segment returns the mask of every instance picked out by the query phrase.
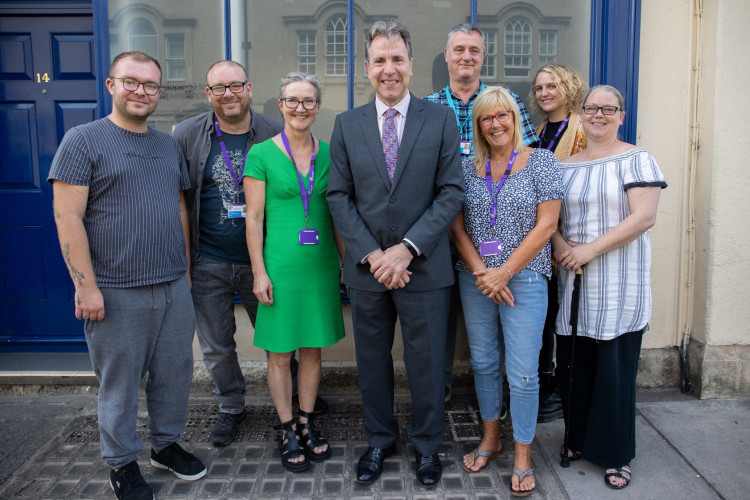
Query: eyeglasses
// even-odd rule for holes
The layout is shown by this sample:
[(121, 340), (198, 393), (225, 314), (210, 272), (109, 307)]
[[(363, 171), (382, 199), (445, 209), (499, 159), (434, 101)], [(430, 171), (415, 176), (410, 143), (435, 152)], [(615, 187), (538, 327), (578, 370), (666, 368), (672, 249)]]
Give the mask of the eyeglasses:
[(214, 96), (222, 96), (226, 93), (226, 89), (229, 88), (232, 93), (236, 94), (242, 91), (248, 82), (244, 81), (245, 82), (238, 82), (232, 83), (228, 85), (217, 85), (208, 87), (211, 91)]
[(118, 80), (118, 79), (122, 81), (123, 88), (127, 91), (133, 92), (137, 91), (138, 87), (142, 85), (145, 94), (152, 96), (157, 94), (160, 89), (160, 85), (153, 83), (148, 82), (144, 83), (131, 78), (126, 78), (114, 77), (110, 76), (110, 78), (114, 80)]
[(614, 115), (620, 108), (616, 106), (611, 106), (609, 105), (603, 106), (587, 105), (582, 108), (584, 113), (588, 115), (595, 115), (600, 109), (604, 115)]
[(508, 121), (511, 115), (510, 109), (506, 111), (501, 111), (494, 115), (482, 115), (479, 119), (479, 123), (483, 126), (489, 126), (496, 120), (501, 123)]
[(301, 100), (295, 97), (283, 97), (279, 99), (279, 100), (284, 102), (286, 107), (289, 109), (297, 109), (300, 103), (305, 110), (312, 110), (316, 107), (319, 102), (317, 99), (305, 99)]

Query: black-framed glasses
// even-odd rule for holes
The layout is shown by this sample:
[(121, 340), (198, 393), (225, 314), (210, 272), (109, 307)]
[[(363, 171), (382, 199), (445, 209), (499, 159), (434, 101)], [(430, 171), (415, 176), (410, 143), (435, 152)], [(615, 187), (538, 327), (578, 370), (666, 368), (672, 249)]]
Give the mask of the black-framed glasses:
[(603, 106), (587, 105), (582, 108), (584, 113), (588, 115), (596, 115), (600, 109), (604, 115), (610, 116), (615, 114), (620, 108), (616, 106), (607, 105)]
[(284, 102), (286, 107), (290, 109), (297, 109), (300, 103), (305, 110), (312, 110), (316, 107), (319, 102), (317, 99), (303, 99), (301, 100), (295, 97), (283, 97), (279, 99), (279, 100)]
[(122, 81), (123, 88), (127, 91), (133, 92), (137, 91), (138, 87), (142, 85), (145, 94), (152, 96), (156, 95), (160, 89), (160, 85), (152, 82), (140, 82), (136, 80), (131, 78), (127, 78), (117, 77), (110, 76), (111, 79), (116, 80), (118, 79)]
[(501, 111), (494, 115), (482, 115), (479, 119), (480, 125), (485, 126), (489, 126), (496, 120), (501, 123), (507, 122), (511, 115), (510, 109), (505, 111)]
[(238, 82), (232, 83), (228, 85), (217, 85), (208, 87), (211, 91), (214, 96), (222, 96), (226, 93), (226, 89), (229, 88), (232, 93), (236, 94), (242, 91), (248, 82), (244, 81), (245, 82)]

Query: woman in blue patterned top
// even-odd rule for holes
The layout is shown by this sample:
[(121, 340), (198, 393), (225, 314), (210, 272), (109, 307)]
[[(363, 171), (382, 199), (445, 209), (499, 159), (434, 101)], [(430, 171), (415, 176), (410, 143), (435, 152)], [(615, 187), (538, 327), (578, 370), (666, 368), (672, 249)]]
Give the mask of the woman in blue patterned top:
[[(452, 234), (461, 258), (457, 265), (459, 272), (459, 285), (471, 351), (471, 358), (484, 433), (483, 439), (476, 450), (463, 458), (463, 468), (470, 473), (477, 472), (502, 451), (499, 416), (502, 398), (501, 343), (504, 339), (507, 376), (510, 388), (515, 447), (514, 465), (510, 493), (514, 496), (528, 496), (535, 487), (529, 447), (534, 437), (538, 404), (538, 359), (547, 304), (547, 283), (551, 270), (549, 238), (556, 229), (562, 193), (562, 186), (555, 155), (548, 151), (524, 146), (519, 111), (512, 97), (502, 87), (489, 87), (479, 94), (473, 108), (475, 157), (466, 159), (462, 164), (466, 188), (464, 204), (452, 227)], [(503, 335), (498, 334), (501, 323)]]

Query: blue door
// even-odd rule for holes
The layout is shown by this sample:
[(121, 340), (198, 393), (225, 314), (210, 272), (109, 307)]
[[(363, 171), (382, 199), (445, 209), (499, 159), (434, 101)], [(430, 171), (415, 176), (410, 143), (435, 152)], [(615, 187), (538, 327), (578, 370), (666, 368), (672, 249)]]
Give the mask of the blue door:
[(60, 252), (52, 209), (52, 189), (46, 180), (55, 151), (65, 132), (73, 126), (91, 121), (97, 117), (95, 55), (93, 21), (91, 15), (66, 16), (40, 15), (0, 9), (0, 351), (86, 351), (82, 322), (74, 318), (73, 287)]

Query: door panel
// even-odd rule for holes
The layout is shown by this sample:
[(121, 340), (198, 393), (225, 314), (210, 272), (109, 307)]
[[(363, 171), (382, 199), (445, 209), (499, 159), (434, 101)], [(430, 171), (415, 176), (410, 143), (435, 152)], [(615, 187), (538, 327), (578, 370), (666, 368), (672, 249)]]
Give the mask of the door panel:
[(60, 252), (52, 209), (52, 186), (45, 181), (55, 152), (64, 133), (72, 127), (95, 119), (97, 115), (96, 80), (93, 22), (90, 16), (0, 15), (0, 350), (85, 350), (82, 322), (75, 320), (71, 282)]

